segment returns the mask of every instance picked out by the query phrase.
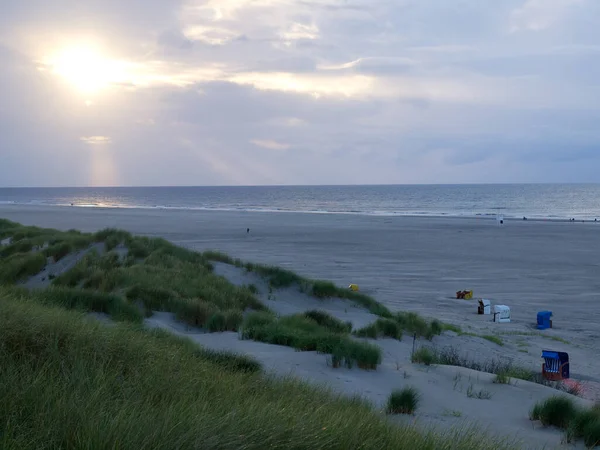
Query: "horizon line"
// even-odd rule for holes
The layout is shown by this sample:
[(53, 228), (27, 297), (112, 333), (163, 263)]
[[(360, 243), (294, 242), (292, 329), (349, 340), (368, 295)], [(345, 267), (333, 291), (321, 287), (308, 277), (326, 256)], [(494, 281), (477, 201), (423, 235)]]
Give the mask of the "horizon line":
[(89, 186), (84, 185), (72, 186), (0, 186), (0, 189), (111, 189), (134, 188), (273, 188), (304, 187), (376, 187), (399, 186), (492, 186), (515, 185), (599, 185), (600, 182), (496, 182), (492, 183), (393, 183), (371, 184), (367, 183), (363, 184), (297, 184), (233, 185), (220, 184), (212, 185), (123, 185), (101, 186)]

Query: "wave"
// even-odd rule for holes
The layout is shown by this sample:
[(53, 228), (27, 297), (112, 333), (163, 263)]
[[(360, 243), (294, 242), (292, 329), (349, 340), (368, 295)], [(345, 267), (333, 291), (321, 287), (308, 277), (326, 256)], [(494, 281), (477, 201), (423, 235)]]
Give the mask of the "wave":
[(553, 213), (543, 214), (538, 213), (527, 215), (512, 213), (506, 208), (497, 208), (504, 210), (501, 214), (497, 212), (440, 211), (414, 210), (395, 211), (385, 210), (358, 210), (353, 208), (335, 210), (325, 209), (296, 209), (290, 208), (255, 206), (193, 206), (153, 205), (99, 202), (68, 203), (64, 201), (54, 201), (30, 200), (22, 202), (2, 200), (0, 205), (62, 207), (89, 208), (158, 210), (189, 211), (237, 212), (244, 213), (293, 213), (331, 215), (351, 215), (385, 217), (420, 217), (441, 218), (445, 217), (452, 218), (475, 218), (481, 220), (494, 220), (501, 215), (507, 220), (523, 220), (524, 216), (533, 221), (567, 221), (573, 217), (577, 220), (594, 221), (595, 217), (584, 214), (566, 214), (562, 215)]

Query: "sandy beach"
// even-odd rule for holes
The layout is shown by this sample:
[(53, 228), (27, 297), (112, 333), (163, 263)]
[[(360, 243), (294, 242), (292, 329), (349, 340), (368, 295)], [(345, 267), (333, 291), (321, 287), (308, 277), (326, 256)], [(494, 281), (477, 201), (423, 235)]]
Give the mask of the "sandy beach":
[[(282, 266), (308, 277), (329, 279), (341, 285), (353, 283), (393, 310), (415, 311), (429, 317), (456, 324), (472, 334), (492, 334), (502, 338), (502, 346), (477, 337), (448, 332), (434, 340), (433, 345), (456, 347), (473, 359), (506, 358), (528, 368), (541, 367), (541, 349), (549, 349), (570, 352), (572, 378), (584, 381), (588, 401), (598, 400), (600, 364), (596, 343), (600, 333), (598, 262), (600, 224), (588, 223), (510, 221), (500, 228), (494, 220), (442, 218), (381, 217), (284, 213), (252, 213), (164, 210), (10, 206), (0, 206), (0, 217), (31, 225), (88, 231), (114, 226), (138, 234), (164, 237), (179, 245), (198, 250), (215, 249), (245, 260)], [(527, 411), (531, 403), (552, 394), (552, 389), (524, 382), (514, 387), (492, 385), (490, 377), (464, 369), (458, 378), (475, 380), (493, 391), (496, 399), (485, 405), (479, 400), (467, 399), (463, 392), (470, 382), (457, 384), (457, 370), (440, 367), (424, 373), (403, 362), (410, 353), (410, 342), (406, 339), (401, 343), (385, 340), (378, 341), (386, 354), (384, 364), (378, 373), (373, 398), (383, 400), (390, 387), (386, 382), (404, 376), (424, 390), (431, 390), (421, 420), (427, 424), (455, 426), (457, 420), (452, 405), (463, 411), (461, 422), (482, 419), (482, 425), (492, 427), (500, 415), (508, 416), (505, 421), (498, 421), (499, 431), (516, 430), (530, 441), (552, 446), (559, 444), (560, 433), (528, 429)], [(286, 349), (268, 353), (263, 344), (237, 340), (235, 333), (227, 339), (199, 333), (194, 339), (207, 346), (224, 345), (256, 354), (269, 366), (275, 356), (287, 362), (290, 372), (296, 374), (350, 393), (360, 393), (369, 374), (335, 372), (328, 376), (325, 363), (316, 371), (306, 371), (308, 356)], [(474, 289), (475, 295), (512, 308), (511, 324), (493, 324), (490, 316), (476, 315), (477, 301), (456, 300), (454, 293), (460, 289)], [(537, 332), (534, 327), (538, 310), (552, 310), (554, 329)], [(337, 305), (336, 316), (344, 315), (361, 326), (371, 319)], [(283, 299), (269, 306), (281, 313), (294, 313), (294, 304)], [(232, 282), (243, 274), (228, 273), (227, 268), (217, 267)], [(165, 326), (170, 318), (155, 316), (154, 326)]]

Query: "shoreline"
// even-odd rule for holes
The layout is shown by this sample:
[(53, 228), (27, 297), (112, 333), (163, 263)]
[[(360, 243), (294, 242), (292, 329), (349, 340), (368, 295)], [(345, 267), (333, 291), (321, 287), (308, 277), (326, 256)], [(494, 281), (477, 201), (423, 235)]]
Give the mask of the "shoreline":
[(125, 205), (121, 206), (117, 205), (75, 204), (50, 204), (42, 203), (38, 204), (6, 202), (0, 202), (0, 214), (4, 208), (14, 209), (58, 208), (92, 210), (124, 211), (168, 211), (177, 212), (257, 214), (299, 214), (303, 215), (363, 217), (393, 219), (409, 218), (414, 219), (432, 219), (497, 221), (498, 216), (503, 216), (504, 222), (566, 223), (600, 223), (596, 217), (588, 216), (584, 218), (575, 214), (574, 220), (566, 217), (546, 216), (523, 216), (519, 217), (501, 214), (485, 213), (464, 214), (442, 213), (413, 213), (379, 212), (337, 211), (311, 210), (256, 209), (244, 209), (201, 207), (139, 206)]

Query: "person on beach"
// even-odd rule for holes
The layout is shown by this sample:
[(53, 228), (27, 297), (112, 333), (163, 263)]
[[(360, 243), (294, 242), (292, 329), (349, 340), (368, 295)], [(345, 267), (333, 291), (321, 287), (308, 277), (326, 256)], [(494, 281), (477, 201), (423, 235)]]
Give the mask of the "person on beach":
[(247, 233), (248, 235), (250, 230), (248, 227), (247, 229)]

